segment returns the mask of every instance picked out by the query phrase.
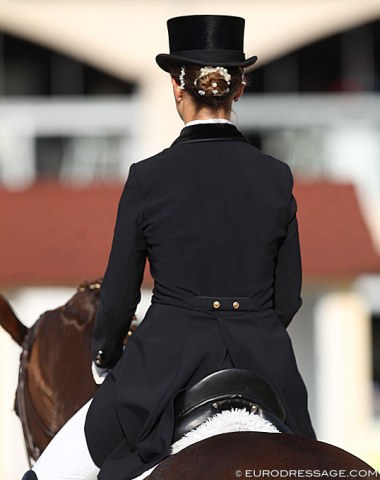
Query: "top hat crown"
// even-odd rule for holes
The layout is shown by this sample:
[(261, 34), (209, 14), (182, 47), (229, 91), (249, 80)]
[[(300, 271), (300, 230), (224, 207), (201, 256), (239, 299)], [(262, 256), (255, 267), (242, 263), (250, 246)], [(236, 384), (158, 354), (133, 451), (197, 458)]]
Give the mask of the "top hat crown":
[(169, 38), (170, 53), (156, 55), (156, 61), (163, 70), (169, 72), (172, 67), (189, 64), (208, 66), (239, 67), (244, 68), (252, 66), (257, 60), (257, 55), (246, 59), (243, 49), (245, 20), (241, 17), (218, 15), (192, 15), (170, 18), (167, 23)]

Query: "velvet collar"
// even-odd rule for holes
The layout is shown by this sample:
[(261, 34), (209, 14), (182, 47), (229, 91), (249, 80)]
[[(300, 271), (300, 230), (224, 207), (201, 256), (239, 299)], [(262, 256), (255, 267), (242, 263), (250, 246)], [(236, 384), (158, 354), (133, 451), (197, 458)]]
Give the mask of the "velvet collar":
[(172, 146), (183, 143), (189, 143), (209, 141), (224, 141), (228, 140), (248, 142), (248, 141), (234, 125), (222, 123), (215, 124), (201, 124), (193, 125), (183, 128), (178, 138), (173, 142)]

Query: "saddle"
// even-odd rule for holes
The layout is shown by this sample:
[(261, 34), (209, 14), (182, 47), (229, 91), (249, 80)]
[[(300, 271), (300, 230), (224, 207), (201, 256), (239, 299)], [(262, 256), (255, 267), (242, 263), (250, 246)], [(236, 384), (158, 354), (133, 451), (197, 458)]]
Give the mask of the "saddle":
[(206, 377), (191, 387), (178, 393), (174, 401), (174, 407), (175, 421), (173, 439), (174, 443), (191, 430), (197, 427), (213, 415), (232, 408), (245, 409), (272, 423), (280, 432), (291, 433), (285, 422), (285, 412), (278, 397), (269, 384), (259, 375), (244, 369), (226, 369), (214, 373)]

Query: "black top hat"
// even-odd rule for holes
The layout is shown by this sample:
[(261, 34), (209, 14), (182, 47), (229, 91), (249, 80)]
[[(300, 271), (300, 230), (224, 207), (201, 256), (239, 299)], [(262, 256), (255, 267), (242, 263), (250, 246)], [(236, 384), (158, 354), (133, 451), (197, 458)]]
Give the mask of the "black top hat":
[(189, 64), (208, 66), (239, 67), (246, 68), (251, 66), (257, 61), (257, 55), (246, 59), (243, 50), (245, 20), (241, 17), (217, 15), (192, 15), (172, 18), (168, 20), (167, 24), (169, 36), (170, 54), (160, 54), (156, 56), (156, 61), (163, 70), (169, 72), (172, 67)]

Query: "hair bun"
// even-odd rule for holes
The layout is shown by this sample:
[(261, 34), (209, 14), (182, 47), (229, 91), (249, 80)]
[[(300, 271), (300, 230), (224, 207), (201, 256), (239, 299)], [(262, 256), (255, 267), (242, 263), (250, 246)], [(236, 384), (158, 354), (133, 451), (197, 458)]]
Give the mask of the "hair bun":
[(206, 107), (212, 110), (218, 109), (223, 109), (227, 111), (231, 111), (232, 100), (242, 83), (245, 83), (244, 70), (239, 67), (234, 67), (208, 66), (200, 67), (197, 65), (181, 65), (183, 66), (173, 68), (170, 73), (175, 80), (179, 89), (184, 90), (191, 96), (197, 109)]
[(230, 91), (231, 76), (226, 68), (222, 67), (207, 67), (207, 66), (200, 69), (199, 75), (194, 82), (194, 84), (198, 89), (198, 94), (203, 95), (220, 97), (226, 95), (231, 92)]

